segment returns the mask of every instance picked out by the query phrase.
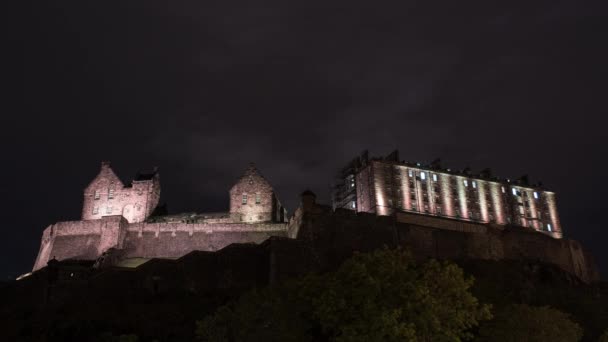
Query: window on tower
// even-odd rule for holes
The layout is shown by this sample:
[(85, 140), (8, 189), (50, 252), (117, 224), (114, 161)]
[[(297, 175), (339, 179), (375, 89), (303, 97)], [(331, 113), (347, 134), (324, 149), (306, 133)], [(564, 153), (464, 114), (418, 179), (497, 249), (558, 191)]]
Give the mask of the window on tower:
[(243, 194), (242, 197), (242, 204), (247, 204), (247, 198), (248, 200), (247, 194)]
[(261, 197), (260, 193), (256, 193), (256, 204), (260, 204), (261, 202)]
[(113, 199), (114, 197), (114, 189), (109, 189), (108, 195), (108, 199)]
[(99, 190), (95, 190), (94, 195), (94, 199), (96, 200), (100, 199), (100, 192)]

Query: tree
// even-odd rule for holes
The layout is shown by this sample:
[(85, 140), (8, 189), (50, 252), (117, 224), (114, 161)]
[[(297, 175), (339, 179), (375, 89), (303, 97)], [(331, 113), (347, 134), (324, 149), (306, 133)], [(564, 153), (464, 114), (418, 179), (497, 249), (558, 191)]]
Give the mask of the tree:
[(546, 306), (542, 307), (535, 307), (524, 304), (515, 304), (506, 307), (495, 315), (494, 319), (482, 325), (479, 332), (478, 341), (485, 341), (508, 342), (523, 341), (540, 342), (559, 341), (570, 342), (579, 341), (582, 336), (582, 329), (578, 324), (569, 319), (569, 315), (561, 311)]
[(335, 272), (323, 275), (310, 275), (276, 288), (254, 291), (242, 297), (236, 302), (221, 308), (213, 315), (198, 322), (197, 335), (204, 341), (251, 341), (258, 340), (305, 341), (314, 340), (351, 341), (458, 341), (471, 338), (470, 330), (481, 320), (490, 318), (489, 307), (479, 303), (469, 291), (474, 279), (466, 277), (461, 269), (453, 263), (430, 261), (418, 266), (409, 253), (400, 249), (394, 250), (384, 249), (368, 254), (357, 254), (346, 262)]
[(606, 330), (605, 330), (603, 334), (599, 337), (598, 342), (608, 342), (608, 329)]

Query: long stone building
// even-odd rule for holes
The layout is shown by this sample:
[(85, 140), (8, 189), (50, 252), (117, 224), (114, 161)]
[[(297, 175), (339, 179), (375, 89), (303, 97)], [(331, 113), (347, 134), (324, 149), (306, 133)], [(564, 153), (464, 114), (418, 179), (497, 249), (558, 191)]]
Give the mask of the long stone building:
[(491, 223), (499, 225), (513, 225), (530, 228), (556, 238), (563, 238), (562, 229), (558, 214), (554, 192), (549, 191), (540, 185), (530, 185), (526, 176), (516, 180), (494, 178), (488, 169), (474, 175), (468, 170), (459, 171), (441, 167), (438, 161), (425, 165), (400, 161), (397, 150), (385, 157), (369, 158), (366, 151), (343, 168), (335, 185), (333, 193), (333, 207), (384, 215), (392, 215), (398, 212), (407, 212), (454, 219), (467, 222)]

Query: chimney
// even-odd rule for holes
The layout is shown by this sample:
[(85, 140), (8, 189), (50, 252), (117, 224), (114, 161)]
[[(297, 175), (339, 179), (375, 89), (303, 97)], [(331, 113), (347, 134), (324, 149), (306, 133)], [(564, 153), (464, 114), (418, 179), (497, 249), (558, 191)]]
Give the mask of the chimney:
[(303, 209), (304, 213), (309, 211), (315, 206), (316, 200), (316, 196), (313, 192), (309, 190), (305, 190), (301, 195), (301, 205)]

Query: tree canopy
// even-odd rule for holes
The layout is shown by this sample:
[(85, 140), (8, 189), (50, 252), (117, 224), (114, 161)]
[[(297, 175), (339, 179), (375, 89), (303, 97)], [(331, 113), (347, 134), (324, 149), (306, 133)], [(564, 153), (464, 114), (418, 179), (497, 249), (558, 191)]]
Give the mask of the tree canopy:
[(335, 272), (322, 275), (310, 275), (277, 287), (253, 291), (243, 296), (238, 300), (217, 310), (214, 314), (198, 322), (197, 334), (200, 339), (206, 341), (251, 341), (266, 340), (299, 341), (324, 340), (335, 341), (459, 341), (472, 338), (470, 331), (481, 321), (491, 317), (488, 305), (480, 304), (470, 291), (474, 279), (465, 276), (461, 268), (452, 263), (432, 260), (417, 265), (409, 253), (400, 249), (394, 250), (384, 249), (366, 254), (357, 254), (347, 261)]
[(566, 342), (575, 342), (580, 340), (583, 334), (581, 327), (570, 319), (569, 315), (561, 311), (547, 306), (539, 307), (530, 306), (525, 304), (514, 304), (506, 307), (496, 313), (494, 319), (483, 324), (480, 329), (477, 341), (516, 342), (522, 341), (539, 342), (561, 341)]

